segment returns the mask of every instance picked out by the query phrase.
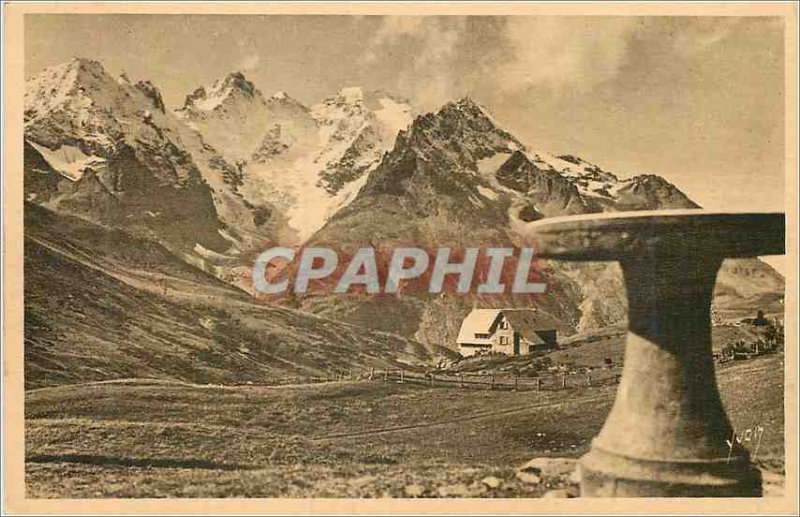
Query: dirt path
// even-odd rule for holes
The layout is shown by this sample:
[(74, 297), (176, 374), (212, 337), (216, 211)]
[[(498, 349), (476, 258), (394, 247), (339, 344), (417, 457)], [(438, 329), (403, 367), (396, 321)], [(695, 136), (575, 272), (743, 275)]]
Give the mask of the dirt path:
[(608, 394), (587, 396), (564, 400), (535, 404), (529, 404), (500, 410), (475, 413), (458, 418), (434, 421), (424, 423), (373, 429), (348, 433), (340, 433), (311, 438), (314, 442), (346, 438), (359, 437), (384, 434), (444, 426), (472, 421), (477, 421), (503, 415), (522, 413), (529, 411), (561, 406), (567, 404), (585, 402), (603, 401), (608, 399)]
[(265, 389), (283, 389), (298, 388), (355, 382), (351, 380), (310, 382), (277, 384), (249, 384), (231, 385), (209, 384), (199, 384), (169, 379), (145, 378), (122, 378), (54, 386), (48, 386), (24, 390), (26, 394), (40, 393), (50, 391), (97, 386), (110, 385), (151, 386), (175, 386), (202, 389), (236, 390), (252, 388)]

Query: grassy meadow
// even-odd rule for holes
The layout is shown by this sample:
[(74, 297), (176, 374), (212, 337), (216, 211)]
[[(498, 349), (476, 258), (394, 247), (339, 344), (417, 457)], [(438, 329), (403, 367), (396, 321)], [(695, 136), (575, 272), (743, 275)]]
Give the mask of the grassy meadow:
[[(515, 475), (516, 468), (533, 458), (545, 456), (575, 458), (587, 452), (592, 437), (599, 431), (613, 401), (615, 386), (575, 388), (557, 391), (499, 391), (381, 381), (337, 382), (278, 387), (198, 385), (163, 381), (132, 380), (29, 390), (26, 397), (26, 480), (29, 497), (535, 497), (571, 482), (564, 477), (537, 484), (522, 483)], [(736, 431), (760, 424), (765, 430), (757, 460), (770, 476), (783, 473), (783, 357), (777, 354), (720, 367), (717, 377), (726, 407)]]

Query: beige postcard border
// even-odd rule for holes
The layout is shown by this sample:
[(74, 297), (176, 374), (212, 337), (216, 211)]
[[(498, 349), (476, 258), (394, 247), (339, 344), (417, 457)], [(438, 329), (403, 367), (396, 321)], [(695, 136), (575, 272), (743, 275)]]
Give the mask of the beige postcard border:
[[(3, 397), (4, 429), (4, 511), (16, 514), (134, 514), (256, 514), (408, 514), (413, 513), (436, 514), (640, 514), (644, 513), (675, 514), (798, 514), (797, 439), (797, 203), (797, 6), (791, 3), (693, 3), (683, 2), (611, 3), (425, 3), (420, 2), (236, 3), (34, 3), (10, 2), (4, 4), (5, 26), (4, 53), (5, 119), (3, 201), (4, 229), (3, 258), (4, 344)], [(22, 178), (24, 63), (24, 15), (28, 13), (268, 14), (449, 15), (583, 15), (781, 16), (785, 18), (786, 164), (786, 333), (787, 337), (785, 382), (786, 492), (784, 498), (742, 499), (615, 499), (611, 500), (485, 499), (382, 499), (85, 499), (65, 500), (25, 499), (24, 481), (23, 287)]]

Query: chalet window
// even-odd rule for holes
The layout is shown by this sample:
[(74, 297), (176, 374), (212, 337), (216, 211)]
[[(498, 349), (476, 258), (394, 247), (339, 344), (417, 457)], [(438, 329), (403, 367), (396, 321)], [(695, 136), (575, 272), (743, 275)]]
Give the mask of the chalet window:
[(508, 322), (504, 320), (500, 322), (499, 327), (499, 328), (504, 330), (507, 329), (508, 329)]
[(509, 342), (509, 340), (507, 336), (501, 336), (500, 339), (500, 344), (503, 345), (507, 345)]

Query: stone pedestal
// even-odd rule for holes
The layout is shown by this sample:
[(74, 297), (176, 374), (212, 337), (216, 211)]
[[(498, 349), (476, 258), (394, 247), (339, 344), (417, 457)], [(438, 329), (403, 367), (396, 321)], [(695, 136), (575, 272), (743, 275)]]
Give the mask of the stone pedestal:
[(719, 214), (693, 210), (678, 211), (621, 213), (551, 219), (529, 225), (529, 241), (535, 248), (537, 256), (570, 261), (619, 261), (624, 275), (629, 311), (629, 319), (623, 373), (611, 413), (589, 452), (580, 462), (582, 497), (634, 497), (761, 496), (760, 473), (750, 464), (748, 452), (736, 444), (731, 452), (728, 444), (733, 432), (717, 391), (711, 347), (710, 305), (717, 272), (723, 259), (784, 253), (784, 214)]

